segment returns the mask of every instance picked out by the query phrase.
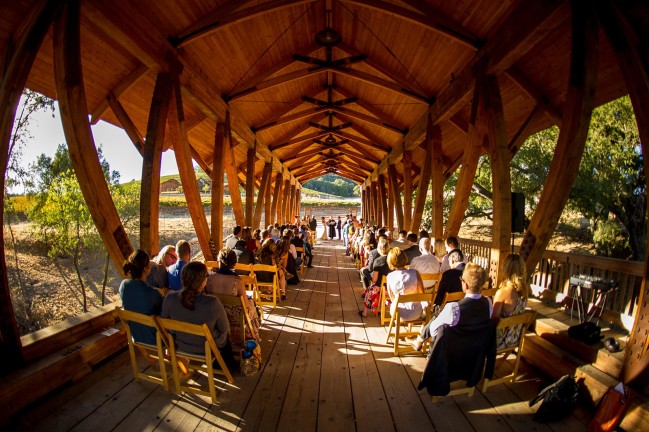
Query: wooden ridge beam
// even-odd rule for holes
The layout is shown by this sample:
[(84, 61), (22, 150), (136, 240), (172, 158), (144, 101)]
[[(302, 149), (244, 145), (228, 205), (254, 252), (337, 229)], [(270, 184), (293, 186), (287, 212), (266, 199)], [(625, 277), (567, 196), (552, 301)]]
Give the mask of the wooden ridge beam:
[[(476, 67), (481, 64), (486, 64), (486, 74), (498, 75), (508, 69), (563, 22), (569, 15), (567, 2), (560, 0), (529, 0), (517, 7), (499, 27), (498, 31), (477, 51), (474, 57), (436, 97), (429, 109), (434, 125), (447, 120), (470, 101)], [(398, 146), (394, 148), (375, 170), (374, 174), (385, 172), (389, 164), (396, 162), (403, 152), (417, 146), (426, 131), (428, 120), (428, 113), (424, 113), (410, 128), (404, 139), (405, 149)]]
[(107, 96), (101, 100), (99, 104), (91, 111), (91, 124), (96, 124), (103, 116), (110, 105), (110, 100), (118, 100), (119, 97), (131, 88), (142, 78), (148, 73), (149, 69), (146, 65), (140, 64), (136, 69), (131, 72), (114, 88), (108, 92)]
[(251, 2), (247, 0), (241, 3), (231, 6), (227, 4), (223, 7), (203, 17), (199, 21), (180, 33), (175, 39), (174, 44), (178, 47), (183, 47), (191, 42), (207, 36), (220, 29), (252, 19), (265, 14), (279, 11), (286, 8), (294, 7), (298, 5), (314, 3), (317, 0), (275, 0), (242, 9), (236, 10), (241, 6)]
[(557, 143), (546, 181), (537, 208), (527, 229), (521, 247), (521, 256), (525, 259), (527, 268), (534, 269), (547, 245), (559, 219), (574, 183), (585, 145), (594, 102), (598, 59), (598, 37), (597, 26), (588, 5), (580, 2), (572, 2), (572, 32), (571, 65), (564, 114)]

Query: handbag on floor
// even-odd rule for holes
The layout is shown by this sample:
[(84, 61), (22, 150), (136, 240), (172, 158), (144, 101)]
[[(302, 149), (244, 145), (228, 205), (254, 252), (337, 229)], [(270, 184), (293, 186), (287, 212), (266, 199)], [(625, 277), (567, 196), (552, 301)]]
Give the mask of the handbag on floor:
[(589, 422), (588, 429), (589, 432), (609, 432), (615, 430), (622, 420), (629, 404), (630, 398), (626, 387), (621, 382), (618, 386), (609, 388), (603, 397), (593, 419)]
[(576, 405), (579, 395), (579, 387), (573, 376), (565, 375), (556, 382), (545, 388), (534, 398), (529, 403), (530, 407), (542, 400), (542, 404), (534, 415), (533, 419), (540, 423), (546, 423), (563, 419), (567, 417), (572, 412)]

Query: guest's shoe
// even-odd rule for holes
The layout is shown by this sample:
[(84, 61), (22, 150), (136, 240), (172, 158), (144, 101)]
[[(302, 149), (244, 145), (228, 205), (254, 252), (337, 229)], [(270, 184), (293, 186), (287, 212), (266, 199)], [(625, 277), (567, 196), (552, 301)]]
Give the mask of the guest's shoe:
[(281, 300), (284, 301), (287, 299), (287, 296), (284, 294), (281, 295)]
[(415, 351), (421, 351), (423, 344), (424, 341), (418, 336), (414, 340), (410, 342), (410, 343), (412, 347)]

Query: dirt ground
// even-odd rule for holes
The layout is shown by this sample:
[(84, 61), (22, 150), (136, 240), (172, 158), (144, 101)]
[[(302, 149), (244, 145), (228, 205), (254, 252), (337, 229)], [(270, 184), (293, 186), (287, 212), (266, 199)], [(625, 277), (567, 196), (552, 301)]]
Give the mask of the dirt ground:
[[(21, 334), (27, 334), (56, 323), (83, 312), (83, 300), (81, 288), (70, 259), (62, 258), (53, 259), (48, 257), (45, 245), (35, 239), (29, 221), (11, 225), (17, 246), (14, 250), (8, 228), (4, 225), (5, 243), (5, 257), (16, 317)], [(187, 209), (162, 207), (161, 211), (160, 224), (160, 246), (174, 244), (180, 239), (190, 240), (195, 255), (201, 256), (200, 250)], [(104, 278), (105, 254), (99, 251), (87, 251), (82, 263), (83, 279), (86, 286), (88, 310), (102, 306), (102, 285)], [(460, 237), (482, 240), (490, 240), (491, 228), (489, 221), (473, 220), (463, 224)], [(549, 248), (558, 250), (587, 253), (592, 252), (592, 245), (575, 241), (566, 241), (566, 237), (557, 234)], [(108, 280), (105, 293), (105, 304), (118, 300), (118, 289), (122, 278), (111, 262), (108, 267)], [(317, 218), (348, 214), (349, 208), (324, 208), (307, 209), (307, 213), (313, 211)], [(224, 233), (229, 233), (234, 223), (232, 215), (225, 213), (224, 218)], [(132, 233), (132, 244), (138, 244), (137, 233)], [(517, 243), (522, 239), (518, 234)]]

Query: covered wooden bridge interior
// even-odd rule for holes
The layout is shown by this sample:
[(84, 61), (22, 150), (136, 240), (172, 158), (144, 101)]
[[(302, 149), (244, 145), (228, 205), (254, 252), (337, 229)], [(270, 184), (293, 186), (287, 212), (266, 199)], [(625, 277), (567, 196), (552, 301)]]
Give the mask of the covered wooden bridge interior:
[[(649, 142), (648, 5), (644, 1), (480, 0), (451, 2), (432, 0), (189, 0), (179, 1), (24, 0), (0, 3), (0, 184), (3, 188), (12, 123), (24, 86), (57, 99), (72, 163), (99, 232), (117, 268), (134, 248), (122, 226), (101, 171), (90, 125), (103, 120), (122, 127), (142, 156), (142, 177), (139, 248), (157, 253), (161, 152), (173, 149), (195, 230), (205, 258), (213, 258), (222, 240), (223, 180), (227, 175), (236, 223), (258, 227), (263, 212), (267, 220), (290, 221), (299, 212), (301, 184), (331, 171), (363, 185), (363, 217), (385, 225), (409, 229), (419, 227), (426, 194), (420, 193), (412, 206), (412, 192), (432, 189), (432, 234), (438, 237), (458, 234), (480, 156), (489, 155), (493, 172), (494, 219), (490, 274), (497, 282), (500, 262), (509, 252), (511, 229), (511, 184), (509, 162), (528, 136), (555, 124), (561, 131), (540, 202), (523, 239), (522, 252), (528, 267), (534, 269), (547, 245), (570, 192), (584, 148), (592, 108), (630, 93), (642, 142)], [(0, 256), (0, 355), (5, 373), (53, 352), (58, 345), (46, 339), (38, 349), (23, 347), (16, 327), (3, 252)], [(647, 261), (634, 324), (627, 346), (622, 380), (642, 389), (649, 384)], [(191, 160), (196, 161), (213, 179), (211, 222), (207, 223)], [(447, 223), (443, 225), (442, 190), (445, 180), (459, 168), (459, 178)], [(247, 190), (244, 200), (237, 185)]]

